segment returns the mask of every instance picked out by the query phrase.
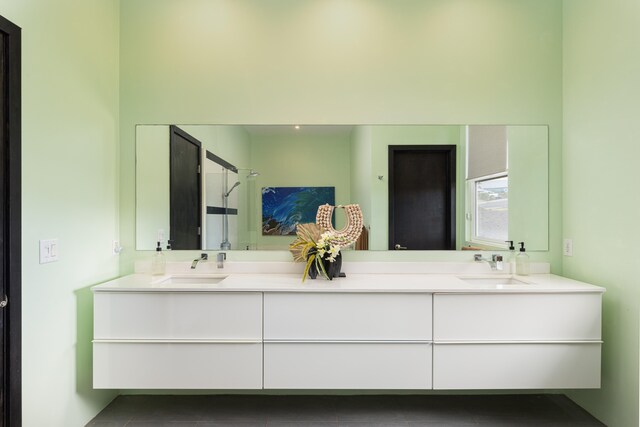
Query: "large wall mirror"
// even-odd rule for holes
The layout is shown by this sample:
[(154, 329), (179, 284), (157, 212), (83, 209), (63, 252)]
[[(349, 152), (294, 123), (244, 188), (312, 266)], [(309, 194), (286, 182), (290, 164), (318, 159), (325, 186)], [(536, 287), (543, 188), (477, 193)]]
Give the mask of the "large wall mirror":
[[(167, 125), (136, 125), (136, 249), (153, 250), (159, 240), (164, 248), (169, 240), (173, 250), (286, 250), (293, 239), (297, 222), (313, 222), (318, 205), (326, 203), (341, 205), (356, 203), (362, 207), (365, 229), (354, 250), (506, 250), (506, 240), (525, 241), (528, 250), (548, 251), (548, 127), (543, 125), (241, 125)], [(339, 230), (344, 224), (344, 213), (337, 208), (333, 225)]]

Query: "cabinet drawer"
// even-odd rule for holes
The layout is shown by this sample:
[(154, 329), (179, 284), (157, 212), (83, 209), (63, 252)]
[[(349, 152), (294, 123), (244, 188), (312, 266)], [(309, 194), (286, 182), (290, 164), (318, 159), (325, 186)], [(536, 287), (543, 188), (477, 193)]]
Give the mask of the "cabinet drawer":
[(93, 346), (94, 374), (94, 388), (125, 389), (257, 389), (262, 388), (262, 345), (258, 343), (241, 344), (231, 343), (110, 343), (96, 342)]
[(430, 343), (264, 343), (264, 388), (279, 389), (431, 389), (431, 371), (432, 349)]
[(434, 299), (434, 341), (447, 340), (519, 340), (555, 340), (559, 341), (601, 339), (601, 294), (593, 293), (573, 294), (435, 294)]
[(492, 344), (434, 344), (433, 359), (433, 389), (550, 389), (573, 388), (600, 388), (600, 369), (601, 343), (538, 343)]
[(264, 295), (264, 335), (265, 339), (340, 340), (431, 340), (432, 332), (432, 294), (356, 294), (341, 294), (319, 293), (311, 294), (289, 293), (268, 294)]
[(239, 339), (260, 340), (262, 336), (262, 293), (194, 293), (170, 292), (122, 293), (104, 292), (94, 294), (94, 339)]

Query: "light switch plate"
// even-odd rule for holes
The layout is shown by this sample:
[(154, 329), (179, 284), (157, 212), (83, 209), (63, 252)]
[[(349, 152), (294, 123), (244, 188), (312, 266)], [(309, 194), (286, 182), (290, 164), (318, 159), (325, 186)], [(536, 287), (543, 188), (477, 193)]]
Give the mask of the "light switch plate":
[(116, 255), (121, 253), (123, 249), (119, 242), (120, 241), (114, 240), (112, 243), (112, 254)]
[(48, 239), (46, 240), (40, 240), (39, 243), (40, 247), (39, 254), (40, 264), (48, 263), (58, 261), (59, 257), (59, 248), (58, 239)]
[(569, 256), (569, 257), (573, 256), (573, 246), (572, 239), (566, 238), (563, 241), (563, 255), (565, 256)]

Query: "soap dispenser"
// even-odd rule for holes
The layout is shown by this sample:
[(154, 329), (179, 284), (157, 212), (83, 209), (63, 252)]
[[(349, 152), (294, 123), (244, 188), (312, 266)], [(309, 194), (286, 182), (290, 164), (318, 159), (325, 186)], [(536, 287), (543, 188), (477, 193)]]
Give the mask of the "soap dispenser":
[(506, 241), (506, 243), (510, 244), (508, 248), (510, 252), (509, 255), (507, 259), (507, 263), (509, 266), (509, 273), (511, 274), (515, 274), (516, 270), (516, 255), (515, 251), (514, 242), (513, 240)]
[(151, 264), (151, 275), (161, 275), (165, 274), (166, 263), (164, 255), (162, 252), (161, 242), (158, 240), (156, 251), (153, 256)]
[(526, 254), (526, 250), (523, 242), (519, 242), (520, 246), (519, 253), (516, 257), (516, 275), (530, 275), (530, 262), (528, 254)]

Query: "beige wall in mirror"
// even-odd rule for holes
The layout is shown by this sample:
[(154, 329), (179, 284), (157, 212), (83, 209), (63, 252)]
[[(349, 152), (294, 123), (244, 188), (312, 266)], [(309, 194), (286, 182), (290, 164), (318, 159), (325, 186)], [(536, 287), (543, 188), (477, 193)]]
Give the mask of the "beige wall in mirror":
[[(175, 249), (232, 250), (286, 250), (292, 240), (296, 222), (312, 222), (318, 205), (326, 201), (338, 205), (357, 203), (362, 207), (367, 237), (365, 248), (369, 250), (395, 250), (395, 246), (413, 250), (507, 249), (506, 240), (524, 241), (528, 251), (548, 251), (548, 127), (544, 125), (250, 125), (136, 125), (136, 250), (153, 250), (159, 240), (164, 249), (169, 241)], [(193, 148), (199, 168), (188, 167), (199, 185), (181, 183), (184, 154), (176, 143)], [(419, 177), (418, 182), (404, 182), (402, 171), (418, 168), (410, 174)], [(337, 209), (334, 226), (339, 230), (344, 224), (344, 214)], [(193, 240), (182, 240), (185, 234), (196, 234)], [(448, 153), (447, 162), (441, 162), (443, 149)], [(407, 242), (407, 232), (418, 240)]]

